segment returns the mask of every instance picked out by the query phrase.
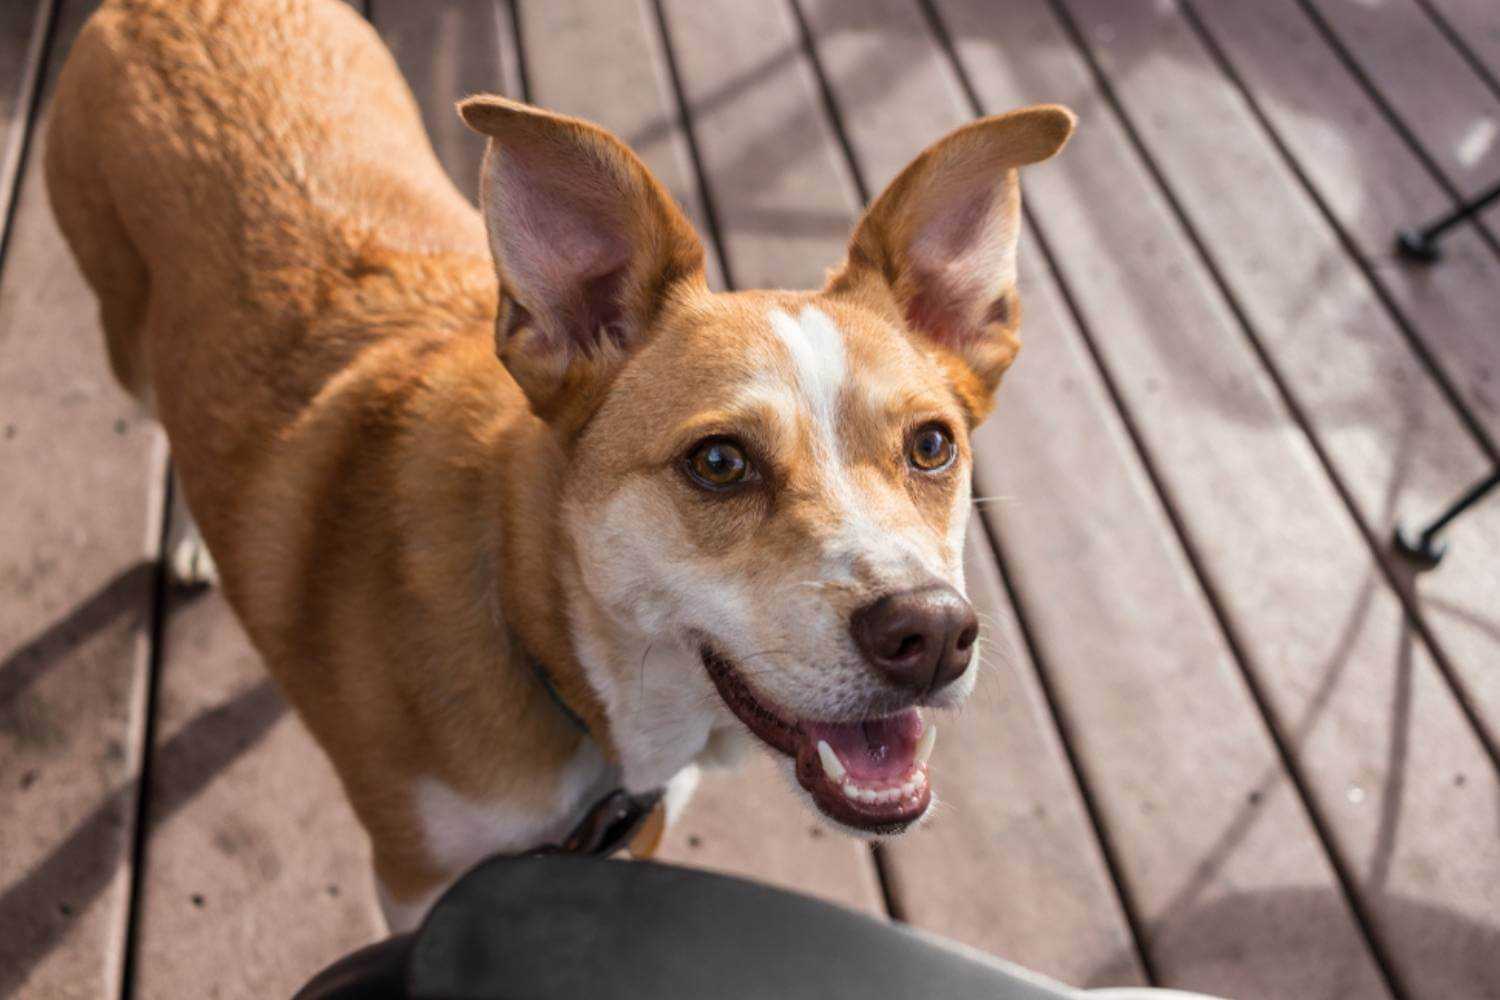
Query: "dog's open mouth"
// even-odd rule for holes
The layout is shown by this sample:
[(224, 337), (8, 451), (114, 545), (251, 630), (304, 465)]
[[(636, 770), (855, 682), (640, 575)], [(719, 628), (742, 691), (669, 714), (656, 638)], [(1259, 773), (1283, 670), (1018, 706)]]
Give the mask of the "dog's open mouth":
[(900, 832), (925, 813), (932, 799), (927, 765), (936, 737), (936, 728), (925, 724), (917, 709), (911, 707), (895, 714), (856, 722), (833, 722), (787, 719), (753, 692), (729, 661), (705, 646), (702, 659), (724, 703), (764, 743), (794, 759), (796, 777), (826, 816), (862, 831), (885, 834)]

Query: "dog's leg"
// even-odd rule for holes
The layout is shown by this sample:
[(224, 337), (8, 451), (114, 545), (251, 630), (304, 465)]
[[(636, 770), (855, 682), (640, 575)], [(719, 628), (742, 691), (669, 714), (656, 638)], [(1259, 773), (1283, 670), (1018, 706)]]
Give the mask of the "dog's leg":
[(375, 877), (376, 893), (390, 935), (397, 935), (414, 931), (446, 887), (442, 885), (412, 897), (403, 899), (395, 895), (377, 873)]
[(219, 581), (217, 568), (185, 499), (181, 484), (174, 472), (173, 491), (175, 502), (168, 538), (168, 568), (171, 581), (177, 586), (191, 588), (215, 586)]
[(378, 902), (390, 933), (394, 935), (415, 930), (431, 907), (456, 878), (487, 852), (458, 859), (433, 857), (429, 849), (430, 831), (424, 823), (416, 785), (391, 786), (388, 780), (378, 792), (367, 794), (351, 793), (351, 800), (370, 837), (372, 852), (372, 876)]

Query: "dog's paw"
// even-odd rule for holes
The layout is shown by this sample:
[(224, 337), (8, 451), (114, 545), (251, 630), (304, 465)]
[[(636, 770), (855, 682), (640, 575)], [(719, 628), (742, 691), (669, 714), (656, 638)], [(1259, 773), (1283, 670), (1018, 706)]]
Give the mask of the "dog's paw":
[(219, 582), (218, 571), (205, 543), (197, 532), (193, 531), (182, 538), (173, 546), (168, 563), (169, 575), (172, 583), (179, 587), (188, 588), (213, 587)]

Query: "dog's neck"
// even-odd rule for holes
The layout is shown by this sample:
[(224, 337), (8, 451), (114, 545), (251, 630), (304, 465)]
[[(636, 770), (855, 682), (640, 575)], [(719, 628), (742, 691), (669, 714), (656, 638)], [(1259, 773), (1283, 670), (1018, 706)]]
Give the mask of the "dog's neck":
[[(500, 564), (502, 609), (511, 632), (536, 664), (514, 663), (515, 669), (541, 669), (567, 707), (579, 716), (609, 762), (618, 767), (624, 787), (635, 794), (659, 788), (705, 752), (720, 756), (725, 735), (716, 730), (733, 726), (729, 717), (704, 711), (704, 704), (716, 704), (695, 652), (668, 637), (648, 635), (608, 613), (589, 593), (578, 556), (563, 522), (562, 488), (567, 456), (547, 426), (534, 419), (512, 436), (505, 462), (505, 519)], [(683, 678), (703, 677), (703, 685), (683, 683)], [(667, 663), (687, 657), (692, 663)]]
[(565, 593), (564, 579), (577, 569), (559, 514), (565, 456), (549, 427), (533, 417), (523, 422), (507, 439), (505, 455), (497, 467), (506, 470), (501, 482), (503, 524), (499, 565), (502, 614), (512, 635), (518, 640), (513, 670), (543, 670), (556, 695), (580, 718), (609, 761), (618, 760), (609, 717), (577, 657)]
[(651, 636), (616, 620), (591, 597), (578, 574), (564, 574), (564, 594), (575, 636), (575, 654), (586, 680), (605, 707), (611, 720), (612, 748), (624, 787), (636, 794), (665, 785), (673, 776), (711, 751), (716, 729), (734, 723), (718, 706), (697, 653), (669, 636)]

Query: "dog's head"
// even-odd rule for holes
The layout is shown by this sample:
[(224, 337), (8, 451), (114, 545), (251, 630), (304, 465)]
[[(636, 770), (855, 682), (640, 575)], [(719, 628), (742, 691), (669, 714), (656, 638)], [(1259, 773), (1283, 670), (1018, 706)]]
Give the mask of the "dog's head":
[[(712, 293), (705, 287), (702, 244), (665, 191), (624, 145), (594, 125), (482, 96), (460, 106), (466, 122), (491, 137), (483, 174), (483, 207), (502, 291), (496, 341), (500, 356), (538, 414), (555, 429), (568, 460), (560, 514), (579, 570), (575, 630), (611, 630), (690, 650), (668, 682), (681, 692), (707, 692), (706, 716), (738, 721), (794, 762), (797, 779), (827, 816), (862, 831), (895, 832), (922, 817), (932, 800), (926, 765), (935, 733), (919, 708), (957, 705), (973, 687), (980, 626), (964, 594), (961, 559), (970, 506), (970, 430), (989, 413), (993, 394), (1019, 348), (1015, 259), (1020, 213), (1017, 168), (1053, 156), (1073, 129), (1073, 115), (1059, 107), (1035, 107), (968, 124), (923, 152), (875, 201), (855, 229), (846, 259), (820, 291)], [(637, 682), (637, 662), (589, 664), (606, 705)]]

